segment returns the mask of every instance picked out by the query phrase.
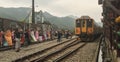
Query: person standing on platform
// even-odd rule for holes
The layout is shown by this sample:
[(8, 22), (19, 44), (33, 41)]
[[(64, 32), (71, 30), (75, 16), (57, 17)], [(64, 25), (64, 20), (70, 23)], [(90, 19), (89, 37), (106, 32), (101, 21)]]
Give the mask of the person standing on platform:
[(4, 46), (5, 37), (4, 36), (4, 31), (3, 30), (1, 31), (2, 37), (2, 46)]
[(1, 29), (0, 31), (0, 47), (4, 46), (3, 45), (3, 34)]
[(42, 36), (42, 32), (43, 31), (39, 30), (39, 42), (42, 42), (43, 40), (42, 38), (43, 34)]
[(25, 46), (31, 45), (30, 44), (30, 39), (29, 30), (26, 30), (25, 33), (25, 43), (24, 41)]
[(39, 33), (37, 29), (35, 31), (35, 37), (38, 42), (39, 37)]
[(66, 39), (70, 38), (69, 37), (69, 31), (66, 31)]
[(58, 31), (57, 35), (58, 39), (57, 41), (60, 42), (62, 37), (62, 35), (61, 31)]
[(72, 39), (72, 34), (73, 33), (69, 32), (70, 39)]
[(5, 33), (5, 38), (8, 44), (8, 46), (12, 46), (13, 45), (12, 38), (12, 33), (10, 29), (8, 29)]
[(17, 29), (15, 32), (15, 42), (16, 40), (15, 45), (16, 52), (19, 52), (20, 50), (21, 45), (20, 41), (22, 34), (20, 31), (20, 29)]
[(12, 32), (12, 42), (14, 47), (15, 45), (15, 36), (14, 38), (15, 34), (14, 36), (15, 30), (14, 29), (10, 32)]

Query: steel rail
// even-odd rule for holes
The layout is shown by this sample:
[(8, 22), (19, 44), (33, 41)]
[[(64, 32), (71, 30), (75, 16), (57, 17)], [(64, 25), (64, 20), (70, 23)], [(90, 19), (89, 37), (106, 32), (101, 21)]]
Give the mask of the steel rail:
[(73, 53), (84, 47), (87, 43), (86, 43), (82, 45), (75, 49), (76, 50), (71, 51), (64, 55), (54, 60), (53, 62), (59, 62)]
[(32, 62), (43, 62), (46, 58), (50, 58), (49, 57), (54, 55), (57, 54), (58, 54), (64, 50), (76, 45), (82, 42), (78, 41), (77, 42), (75, 41), (67, 45), (61, 49), (55, 51), (47, 55), (36, 59), (31, 61)]
[(77, 38), (74, 38), (63, 42), (56, 45), (54, 45), (45, 49), (34, 53), (23, 57), (17, 59), (12, 61), (13, 62), (22, 62), (28, 59), (40, 54), (44, 52), (44, 51), (48, 51), (48, 50), (60, 45), (68, 42), (76, 39)]

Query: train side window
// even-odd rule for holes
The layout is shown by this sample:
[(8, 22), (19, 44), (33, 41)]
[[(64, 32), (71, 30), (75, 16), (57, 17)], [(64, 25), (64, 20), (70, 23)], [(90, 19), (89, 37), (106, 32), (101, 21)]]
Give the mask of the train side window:
[(79, 19), (78, 21), (77, 19), (77, 23), (80, 23)]
[(92, 21), (93, 20), (89, 19), (87, 21), (87, 27), (92, 27)]
[(81, 20), (76, 20), (76, 27), (80, 27), (81, 26), (80, 21)]

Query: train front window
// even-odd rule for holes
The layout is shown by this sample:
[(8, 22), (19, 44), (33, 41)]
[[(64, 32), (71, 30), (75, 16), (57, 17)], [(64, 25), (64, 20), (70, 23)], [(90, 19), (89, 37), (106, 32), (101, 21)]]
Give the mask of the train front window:
[(80, 27), (81, 26), (80, 21), (81, 20), (76, 20), (76, 27)]
[(85, 27), (85, 21), (83, 19), (82, 23), (83, 21), (83, 27)]
[(87, 21), (87, 27), (92, 27), (92, 21), (93, 20), (89, 19)]

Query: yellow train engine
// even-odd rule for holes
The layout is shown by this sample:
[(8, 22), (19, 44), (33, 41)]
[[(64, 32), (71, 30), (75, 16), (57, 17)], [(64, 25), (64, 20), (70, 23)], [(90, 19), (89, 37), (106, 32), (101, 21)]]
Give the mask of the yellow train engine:
[(80, 40), (85, 41), (89, 41), (93, 40), (94, 32), (94, 20), (88, 16), (81, 16), (80, 18), (76, 19), (75, 24), (76, 25), (75, 28), (75, 33), (78, 37), (79, 35)]

